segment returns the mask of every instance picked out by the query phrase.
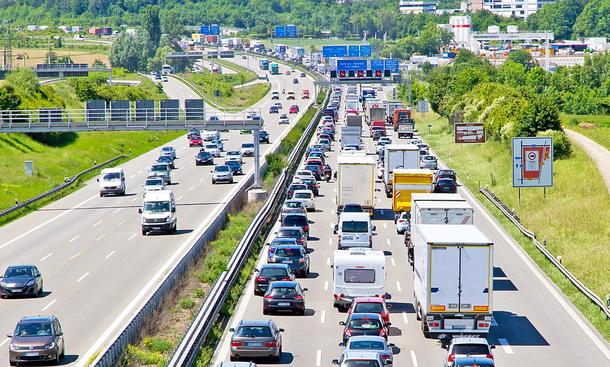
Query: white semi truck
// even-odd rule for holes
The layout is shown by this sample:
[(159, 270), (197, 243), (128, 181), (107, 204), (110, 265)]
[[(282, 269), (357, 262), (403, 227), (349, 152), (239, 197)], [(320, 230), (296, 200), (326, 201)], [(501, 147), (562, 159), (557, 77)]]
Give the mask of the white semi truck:
[(375, 204), (375, 197), (374, 199), (376, 165), (374, 160), (371, 156), (355, 154), (342, 154), (338, 156), (337, 177), (337, 182), (338, 186), (337, 193), (337, 212), (339, 213), (344, 205), (348, 203), (353, 204), (360, 204), (364, 210), (373, 215)]
[(413, 144), (389, 144), (384, 147), (383, 154), (383, 179), (386, 195), (389, 199), (392, 195), (392, 176), (393, 172), (396, 168), (409, 169), (419, 169), (420, 158), (419, 153), (419, 148)]

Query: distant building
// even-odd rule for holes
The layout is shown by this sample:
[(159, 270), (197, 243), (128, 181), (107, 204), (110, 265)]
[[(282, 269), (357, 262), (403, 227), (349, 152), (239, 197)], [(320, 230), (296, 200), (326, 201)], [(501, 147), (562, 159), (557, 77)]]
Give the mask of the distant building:
[(431, 13), (435, 13), (437, 8), (437, 1), (411, 1), (401, 0), (399, 3), (399, 9), (402, 14), (414, 14)]
[(555, 0), (469, 0), (469, 9), (474, 12), (481, 10), (486, 10), (501, 16), (508, 17), (527, 18), (528, 16), (533, 14), (544, 5), (555, 2)]

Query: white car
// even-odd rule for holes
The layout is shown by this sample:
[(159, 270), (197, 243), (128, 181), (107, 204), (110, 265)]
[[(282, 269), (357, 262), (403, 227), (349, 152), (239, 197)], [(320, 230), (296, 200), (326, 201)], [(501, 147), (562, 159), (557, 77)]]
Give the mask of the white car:
[(396, 218), (395, 222), (396, 224), (396, 228), (397, 234), (403, 234), (407, 231), (410, 232), (410, 212), (401, 212)]
[(203, 130), (201, 135), (202, 135), (203, 140), (206, 141), (220, 140), (221, 136), (220, 137), (220, 132), (216, 130)]
[(271, 99), (274, 100), (278, 100), (280, 99), (280, 95), (278, 91), (273, 91), (271, 95)]
[(216, 144), (206, 144), (203, 149), (204, 151), (209, 153), (213, 156), (215, 157), (219, 157), (221, 152), (220, 147)]
[(253, 143), (242, 143), (240, 150), (242, 156), (253, 156), (254, 154), (255, 147)]
[(282, 124), (287, 124), (289, 123), (289, 119), (287, 115), (286, 114), (282, 114), (279, 118), (279, 123)]
[(292, 197), (291, 201), (301, 201), (308, 212), (309, 211), (315, 211), (315, 207), (314, 196), (313, 192), (310, 190), (295, 190)]
[(456, 358), (465, 357), (477, 357), (493, 359), (492, 349), (495, 347), (490, 345), (485, 338), (469, 337), (454, 337), (447, 348), (445, 367), (452, 367)]
[(153, 177), (155, 176), (151, 177), (148, 177), (143, 185), (143, 195), (146, 195), (147, 192), (152, 191), (156, 191), (165, 190), (166, 188), (163, 178), (159, 177)]
[(298, 170), (295, 174), (293, 178), (294, 181), (301, 180), (299, 179), (306, 178), (310, 178), (315, 180), (315, 176), (311, 171), (307, 170)]
[(233, 150), (235, 151), (228, 151), (226, 155), (226, 160), (229, 161), (234, 160), (232, 161), (237, 161), (241, 164), (243, 164), (243, 156), (241, 152), (242, 151)]
[(420, 168), (425, 169), (437, 170), (437, 159), (435, 156), (431, 155), (425, 155), (421, 157), (420, 164)]
[(168, 146), (163, 146), (161, 150), (160, 155), (169, 155), (173, 158), (171, 159), (176, 159), (176, 151), (174, 147)]

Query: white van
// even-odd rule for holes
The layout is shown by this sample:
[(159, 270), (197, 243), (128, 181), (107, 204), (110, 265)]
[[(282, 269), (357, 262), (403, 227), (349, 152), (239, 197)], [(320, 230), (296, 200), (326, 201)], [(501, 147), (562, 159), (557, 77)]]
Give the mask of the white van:
[(175, 233), (177, 226), (176, 207), (173, 192), (169, 190), (160, 190), (158, 191), (150, 191), (145, 194), (142, 207), (138, 210), (141, 215), (142, 236), (154, 231), (160, 231), (168, 233)]
[(333, 288), (334, 306), (340, 309), (349, 307), (355, 297), (385, 297), (385, 257), (383, 251), (363, 248), (354, 248), (347, 250), (335, 250), (333, 262), (333, 280), (334, 284)]
[(364, 212), (360, 213), (356, 212), (342, 212), (339, 217), (339, 223), (335, 226), (334, 233), (338, 235), (338, 249), (340, 250), (345, 248), (360, 247), (372, 248), (372, 235), (376, 228), (372, 226), (369, 213)]
[(100, 197), (106, 196), (108, 194), (121, 195), (125, 195), (126, 184), (125, 181), (125, 173), (123, 168), (108, 168), (102, 170), (98, 179), (100, 190)]

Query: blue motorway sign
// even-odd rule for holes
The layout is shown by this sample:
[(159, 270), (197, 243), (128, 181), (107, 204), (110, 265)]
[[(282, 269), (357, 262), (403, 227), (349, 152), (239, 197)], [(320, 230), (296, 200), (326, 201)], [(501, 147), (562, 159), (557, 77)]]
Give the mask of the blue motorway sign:
[(210, 27), (207, 25), (203, 25), (201, 26), (200, 27), (200, 34), (206, 35), (210, 35)]
[(278, 38), (282, 38), (286, 37), (285, 27), (283, 26), (275, 26), (275, 37)]
[(361, 59), (357, 59), (355, 60), (337, 60), (337, 70), (343, 70), (347, 71), (354, 70), (352, 71), (363, 70), (367, 70), (367, 60)]
[(399, 71), (399, 60), (397, 59), (385, 59), (384, 62), (384, 70), (389, 70), (393, 73), (398, 73)]
[(349, 57), (360, 57), (359, 46), (357, 45), (351, 45), (349, 46), (348, 47), (348, 53)]
[(297, 28), (295, 25), (291, 24), (285, 26), (285, 36), (288, 38), (296, 38), (297, 36)]
[(348, 57), (347, 46), (323, 46), (322, 49), (323, 57), (327, 58), (328, 57)]
[(382, 59), (371, 59), (370, 62), (370, 69), (374, 71), (377, 70), (384, 70), (384, 60)]
[(213, 35), (220, 35), (220, 26), (217, 24), (213, 24), (211, 25), (210, 26), (210, 34)]
[(371, 57), (372, 55), (372, 47), (369, 45), (360, 45), (359, 49), (360, 57)]

